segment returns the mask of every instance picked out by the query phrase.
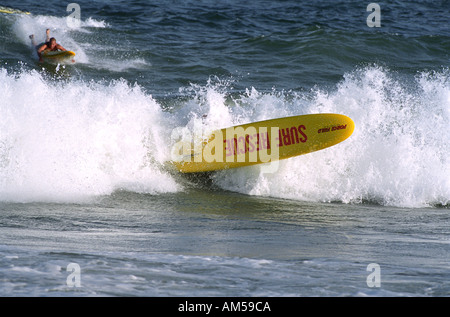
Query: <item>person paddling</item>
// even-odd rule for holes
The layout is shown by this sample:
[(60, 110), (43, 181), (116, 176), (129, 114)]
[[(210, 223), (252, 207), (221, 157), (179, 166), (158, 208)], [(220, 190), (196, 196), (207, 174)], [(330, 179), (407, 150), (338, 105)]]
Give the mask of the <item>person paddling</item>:
[(46, 42), (42, 44), (38, 45), (37, 46), (34, 38), (34, 34), (33, 34), (29, 36), (32, 42), (32, 45), (36, 48), (40, 63), (41, 62), (43, 62), (42, 56), (42, 52), (45, 51), (55, 51), (59, 50), (63, 51), (67, 51), (66, 49), (56, 42), (56, 40), (54, 37), (50, 38), (50, 31), (48, 28), (46, 31)]

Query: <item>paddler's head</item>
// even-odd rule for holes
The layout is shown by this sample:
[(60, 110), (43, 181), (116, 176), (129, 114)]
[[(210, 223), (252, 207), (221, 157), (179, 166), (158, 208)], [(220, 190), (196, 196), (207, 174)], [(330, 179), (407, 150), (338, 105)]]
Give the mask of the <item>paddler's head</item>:
[(56, 44), (56, 39), (52, 37), (49, 41), (49, 43), (50, 49), (54, 49), (56, 47), (57, 43)]

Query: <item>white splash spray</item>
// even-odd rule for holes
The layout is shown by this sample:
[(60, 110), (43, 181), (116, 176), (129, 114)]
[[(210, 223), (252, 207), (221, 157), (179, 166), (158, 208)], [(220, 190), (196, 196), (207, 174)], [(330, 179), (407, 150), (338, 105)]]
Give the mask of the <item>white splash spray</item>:
[(0, 200), (24, 201), (41, 200), (49, 201), (76, 200), (85, 197), (109, 194), (120, 188), (139, 192), (154, 193), (178, 191), (179, 187), (171, 176), (167, 174), (161, 166), (166, 160), (165, 127), (168, 123), (158, 104), (138, 86), (131, 87), (123, 81), (116, 81), (108, 85), (92, 83), (74, 82), (67, 84), (44, 81), (40, 74), (33, 71), (10, 75), (4, 70), (0, 70), (0, 94), (2, 98), (0, 105), (0, 194)]
[[(313, 98), (298, 94), (290, 101), (286, 101), (280, 111), (284, 114), (321, 113), (338, 113), (347, 115), (353, 119), (356, 125), (355, 132), (348, 140), (329, 149), (282, 161), (278, 172), (273, 174), (262, 174), (257, 167), (219, 172), (214, 177), (215, 183), (222, 188), (249, 194), (315, 201), (338, 201), (346, 203), (374, 202), (386, 205), (416, 207), (432, 205), (448, 205), (450, 201), (450, 110), (450, 79), (448, 70), (431, 74), (427, 73), (421, 74), (413, 79), (394, 79), (389, 71), (378, 67), (369, 67), (347, 74), (335, 91), (330, 92), (318, 90), (313, 92)], [(250, 96), (255, 101), (254, 108), (265, 107), (264, 99), (278, 98), (255, 93)]]

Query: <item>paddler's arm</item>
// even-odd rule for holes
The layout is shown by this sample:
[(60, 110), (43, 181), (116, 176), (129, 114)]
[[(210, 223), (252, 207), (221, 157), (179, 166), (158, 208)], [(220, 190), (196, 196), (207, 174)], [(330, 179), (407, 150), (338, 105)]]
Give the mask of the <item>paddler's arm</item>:
[(40, 62), (43, 62), (42, 55), (41, 56), (42, 51), (44, 51), (47, 47), (47, 45), (45, 44), (41, 46), (37, 51), (37, 52), (39, 59)]
[(57, 43), (56, 48), (62, 51), (67, 51), (65, 48), (58, 44)]

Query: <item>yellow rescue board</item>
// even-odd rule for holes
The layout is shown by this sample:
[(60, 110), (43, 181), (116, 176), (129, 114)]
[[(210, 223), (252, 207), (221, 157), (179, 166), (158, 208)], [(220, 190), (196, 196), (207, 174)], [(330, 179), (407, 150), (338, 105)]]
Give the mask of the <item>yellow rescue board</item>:
[(16, 9), (8, 7), (0, 6), (0, 13), (15, 14), (30, 14), (30, 12), (23, 11)]
[(182, 173), (203, 172), (233, 168), (272, 162), (320, 150), (337, 144), (347, 139), (353, 132), (355, 127), (352, 119), (346, 116), (338, 114), (311, 114), (268, 120), (230, 127), (212, 132), (210, 136), (199, 141), (194, 135), (192, 142), (180, 141), (172, 146), (172, 164)]
[(73, 61), (72, 60), (75, 55), (75, 53), (71, 51), (45, 51), (41, 54), (44, 61), (58, 63)]

